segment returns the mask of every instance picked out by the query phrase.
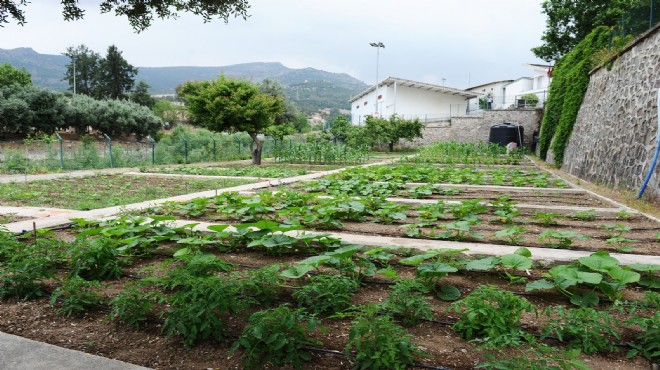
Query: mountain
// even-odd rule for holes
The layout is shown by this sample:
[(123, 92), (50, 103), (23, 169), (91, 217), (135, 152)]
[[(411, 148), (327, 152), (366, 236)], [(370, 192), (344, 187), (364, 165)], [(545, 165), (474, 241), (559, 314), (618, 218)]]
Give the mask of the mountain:
[[(150, 93), (155, 95), (174, 94), (176, 86), (188, 80), (203, 80), (214, 79), (223, 74), (228, 77), (244, 78), (257, 82), (269, 77), (281, 83), (288, 97), (292, 101), (304, 112), (309, 114), (325, 108), (350, 109), (348, 101), (351, 97), (366, 89), (368, 85), (344, 73), (334, 73), (311, 68), (293, 69), (276, 62), (257, 62), (217, 67), (193, 67), (189, 66), (167, 67), (138, 67), (137, 81), (143, 80), (151, 86)], [(33, 83), (40, 87), (56, 90), (67, 90), (68, 84), (62, 80), (69, 58), (63, 55), (54, 55), (40, 54), (30, 48), (18, 48), (16, 49), (0, 49), (0, 63), (9, 63), (18, 68), (25, 68), (32, 76)]]

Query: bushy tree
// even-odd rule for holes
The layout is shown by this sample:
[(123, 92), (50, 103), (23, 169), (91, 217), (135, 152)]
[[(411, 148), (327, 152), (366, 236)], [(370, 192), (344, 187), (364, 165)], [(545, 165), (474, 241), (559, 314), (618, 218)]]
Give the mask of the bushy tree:
[(332, 121), (331, 127), (329, 131), (333, 136), (335, 140), (342, 142), (346, 142), (348, 138), (352, 126), (348, 118), (341, 116)]
[[(205, 23), (216, 17), (228, 22), (230, 16), (247, 18), (247, 10), (250, 6), (247, 0), (162, 0), (158, 1), (152, 0), (105, 0), (100, 3), (100, 13), (114, 12), (118, 16), (126, 16), (133, 29), (137, 32), (147, 29), (151, 24), (155, 16), (162, 19), (176, 18), (179, 12), (186, 12), (201, 16)], [(0, 27), (11, 19), (15, 20), (20, 25), (26, 23), (25, 11), (21, 8), (28, 6), (29, 0), (6, 0), (0, 2)], [(83, 19), (85, 11), (78, 6), (78, 0), (62, 0), (62, 14), (65, 20), (72, 21)]]
[(393, 151), (395, 145), (401, 139), (411, 140), (415, 138), (422, 138), (422, 130), (424, 126), (418, 119), (410, 120), (401, 119), (396, 115), (392, 115), (389, 119), (375, 118), (371, 116), (367, 116), (363, 132), (365, 143), (372, 146), (388, 145), (389, 151)]
[(556, 61), (569, 52), (595, 28), (599, 26), (606, 26), (610, 27), (616, 25), (624, 13), (640, 2), (640, 0), (544, 0), (542, 4), (542, 13), (547, 14), (546, 29), (541, 38), (543, 42), (541, 46), (533, 48), (532, 52), (538, 57), (548, 62)]
[(229, 79), (221, 75), (217, 80), (209, 81), (190, 81), (183, 84), (178, 91), (179, 96), (185, 101), (189, 114), (195, 123), (204, 126), (213, 131), (222, 132), (236, 132), (245, 131), (252, 139), (250, 145), (253, 164), (260, 165), (263, 147), (263, 142), (258, 139), (258, 135), (263, 133), (266, 128), (275, 124), (275, 118), (281, 114), (283, 107), (283, 99), (268, 93), (262, 93), (257, 85), (245, 80)]
[(64, 112), (66, 108), (66, 104), (64, 97), (61, 93), (51, 91), (37, 88), (31, 85), (21, 85), (15, 84), (0, 88), (0, 130), (7, 133), (18, 133), (27, 134), (35, 131), (39, 131), (50, 134), (60, 127), (64, 126)]
[(10, 63), (0, 64), (0, 87), (8, 86), (14, 84), (23, 85), (23, 86), (32, 84), (31, 75), (24, 68), (18, 69), (9, 64)]
[(133, 87), (135, 75), (137, 74), (137, 70), (123, 58), (122, 53), (114, 44), (108, 47), (106, 58), (100, 60), (97, 79), (99, 86), (99, 90), (101, 97), (115, 99), (124, 99)]
[[(82, 44), (77, 47), (68, 47), (64, 54), (70, 58), (70, 63), (66, 65), (66, 70), (64, 79), (69, 82), (70, 90), (79, 94), (83, 94), (89, 96), (101, 96), (100, 92), (98, 92), (98, 74), (99, 64), (102, 57), (97, 53)], [(75, 71), (75, 91), (74, 88), (74, 69)]]
[(130, 100), (140, 105), (145, 106), (149, 108), (153, 108), (157, 100), (151, 96), (148, 91), (151, 86), (144, 81), (140, 81), (135, 87), (134, 91), (132, 91), (130, 96)]

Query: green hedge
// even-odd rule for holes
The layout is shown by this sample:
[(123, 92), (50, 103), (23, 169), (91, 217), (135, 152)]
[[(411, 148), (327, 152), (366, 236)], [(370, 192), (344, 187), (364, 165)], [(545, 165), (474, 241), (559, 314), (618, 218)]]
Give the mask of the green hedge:
[[(570, 136), (589, 83), (589, 72), (593, 67), (593, 57), (598, 51), (608, 47), (610, 34), (609, 27), (599, 27), (594, 30), (568, 54), (563, 57), (556, 63), (553, 74), (553, 79), (550, 90), (543, 121), (541, 127), (539, 141), (539, 154), (544, 161), (547, 157), (547, 152), (551, 149), (554, 156), (555, 163), (559, 168), (562, 163), (566, 144)], [(554, 143), (550, 144), (555, 136)]]

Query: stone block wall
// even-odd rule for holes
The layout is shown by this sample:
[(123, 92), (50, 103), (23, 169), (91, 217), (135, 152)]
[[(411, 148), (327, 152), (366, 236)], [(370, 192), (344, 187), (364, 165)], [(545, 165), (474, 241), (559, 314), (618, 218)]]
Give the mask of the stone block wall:
[[(638, 192), (648, 172), (656, 147), (658, 120), (657, 93), (660, 86), (660, 28), (656, 28), (641, 37), (631, 46), (626, 49), (614, 63), (611, 69), (601, 68), (592, 71), (589, 86), (582, 104), (571, 136), (566, 147), (562, 169), (571, 174), (591, 182), (608, 185), (614, 188)], [(660, 200), (660, 169), (656, 168), (645, 192), (645, 198), (652, 200)]]
[(483, 116), (452, 117), (450, 120), (427, 124), (423, 132), (423, 138), (403, 143), (404, 146), (418, 146), (443, 141), (470, 142), (488, 142), (491, 126), (508, 122), (520, 124), (524, 129), (524, 135), (523, 142), (526, 147), (531, 147), (532, 143), (533, 132), (539, 129), (542, 116), (542, 110), (528, 109), (511, 109), (509, 110), (495, 110), (485, 111)]

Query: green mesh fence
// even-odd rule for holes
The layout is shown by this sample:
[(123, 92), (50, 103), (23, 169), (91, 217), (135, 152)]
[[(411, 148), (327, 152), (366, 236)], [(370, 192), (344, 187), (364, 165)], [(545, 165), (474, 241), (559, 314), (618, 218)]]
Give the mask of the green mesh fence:
[(660, 0), (641, 0), (638, 4), (626, 13), (622, 15), (617, 25), (613, 28), (611, 40), (611, 46), (615, 46), (618, 40), (627, 40), (632, 39), (652, 28), (660, 22)]

